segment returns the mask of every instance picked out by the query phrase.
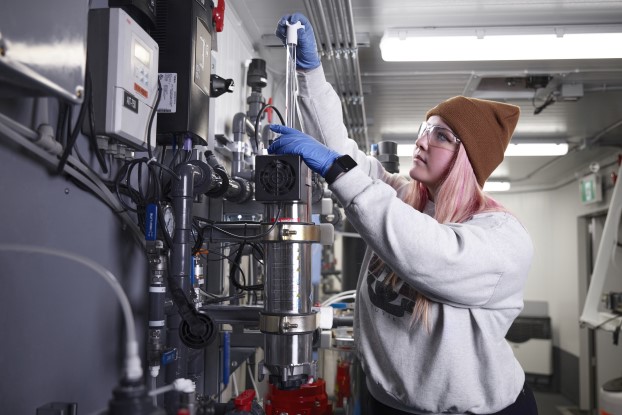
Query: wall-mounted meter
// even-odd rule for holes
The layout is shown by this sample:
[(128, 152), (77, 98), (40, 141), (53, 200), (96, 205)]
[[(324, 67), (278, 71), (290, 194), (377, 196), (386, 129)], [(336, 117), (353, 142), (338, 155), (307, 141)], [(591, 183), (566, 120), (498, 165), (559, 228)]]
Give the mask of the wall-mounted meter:
[(171, 145), (171, 143), (182, 138), (192, 138), (194, 144), (207, 145), (209, 126), (209, 118), (211, 67), (211, 55), (215, 33), (213, 26), (213, 2), (202, 0), (156, 0), (158, 26), (150, 33), (160, 46), (160, 70), (162, 82), (163, 96), (158, 109), (158, 141), (162, 144)]
[(156, 142), (156, 114), (151, 125), (151, 132), (147, 131), (149, 122), (158, 93), (158, 67), (159, 51), (158, 44), (121, 8), (103, 8), (89, 10), (87, 62), (87, 71), (91, 78), (95, 128), (95, 133), (115, 138), (137, 149), (146, 149), (149, 133), (152, 148)]

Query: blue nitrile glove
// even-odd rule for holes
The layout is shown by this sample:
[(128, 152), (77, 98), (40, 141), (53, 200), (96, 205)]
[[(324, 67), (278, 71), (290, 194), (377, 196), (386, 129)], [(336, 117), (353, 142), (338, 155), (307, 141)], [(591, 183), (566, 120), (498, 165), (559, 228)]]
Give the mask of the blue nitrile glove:
[(298, 42), (296, 48), (296, 65), (298, 69), (303, 69), (307, 70), (314, 69), (320, 66), (320, 59), (317, 51), (317, 47), (313, 29), (307, 17), (300, 13), (293, 14), (284, 16), (279, 20), (275, 34), (286, 44), (287, 22), (294, 23), (300, 21), (304, 27), (297, 30), (298, 38)]
[(268, 149), (269, 154), (293, 154), (302, 156), (305, 163), (314, 171), (324, 177), (335, 160), (342, 155), (327, 147), (308, 135), (297, 130), (286, 126), (275, 124), (271, 124), (270, 129), (281, 136), (272, 143)]

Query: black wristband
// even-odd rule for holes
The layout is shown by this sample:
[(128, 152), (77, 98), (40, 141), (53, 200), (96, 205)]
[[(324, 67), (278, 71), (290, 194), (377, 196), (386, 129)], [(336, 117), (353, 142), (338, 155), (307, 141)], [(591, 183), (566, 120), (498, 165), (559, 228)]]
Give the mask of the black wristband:
[(357, 166), (357, 163), (348, 155), (343, 155), (336, 159), (328, 170), (324, 178), (329, 185), (333, 183), (337, 178), (341, 174), (347, 172)]

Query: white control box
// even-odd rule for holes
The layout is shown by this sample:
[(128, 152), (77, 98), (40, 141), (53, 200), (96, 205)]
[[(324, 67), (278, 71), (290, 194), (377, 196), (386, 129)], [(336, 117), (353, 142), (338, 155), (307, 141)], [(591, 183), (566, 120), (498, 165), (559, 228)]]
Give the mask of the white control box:
[[(92, 79), (96, 134), (112, 137), (138, 150), (146, 150), (148, 140), (155, 148), (156, 138), (157, 111), (153, 110), (158, 94), (158, 64), (159, 46), (124, 10), (117, 8), (91, 9), (89, 17), (88, 69)], [(150, 132), (148, 130), (149, 120), (153, 116)]]

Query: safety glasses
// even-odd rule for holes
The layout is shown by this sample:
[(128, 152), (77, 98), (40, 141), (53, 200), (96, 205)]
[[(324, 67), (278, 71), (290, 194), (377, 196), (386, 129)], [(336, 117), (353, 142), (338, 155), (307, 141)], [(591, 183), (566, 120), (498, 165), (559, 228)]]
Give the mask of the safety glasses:
[(437, 125), (428, 124), (427, 122), (423, 122), (420, 127), (417, 137), (417, 141), (421, 140), (422, 138), (427, 137), (429, 146), (432, 146), (442, 148), (453, 151), (457, 149), (461, 142), (461, 141), (450, 129)]

